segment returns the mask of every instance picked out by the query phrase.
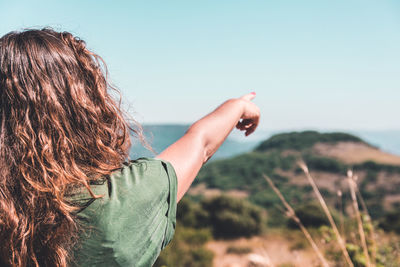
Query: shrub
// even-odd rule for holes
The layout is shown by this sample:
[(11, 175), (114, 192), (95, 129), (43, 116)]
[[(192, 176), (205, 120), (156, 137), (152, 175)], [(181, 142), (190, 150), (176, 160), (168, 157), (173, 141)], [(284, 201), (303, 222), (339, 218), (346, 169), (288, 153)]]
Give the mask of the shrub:
[(177, 227), (174, 239), (172, 241), (161, 253), (154, 266), (157, 267), (165, 266), (172, 267), (208, 267), (212, 265), (213, 253), (205, 248), (204, 245), (207, 241), (211, 240), (212, 236), (210, 230), (204, 229), (197, 230), (197, 229), (183, 227)]
[(334, 173), (346, 173), (348, 167), (344, 164), (335, 159), (331, 158), (318, 156), (310, 155), (306, 155), (305, 154), (304, 159), (308, 166), (311, 170), (319, 170)]
[(212, 239), (212, 235), (210, 230), (206, 228), (199, 229), (189, 228), (184, 228), (184, 231), (181, 231), (181, 233), (179, 237), (185, 243), (190, 245), (201, 246), (207, 242), (208, 241)]
[(252, 252), (252, 248), (247, 246), (229, 246), (226, 251), (227, 254), (236, 254), (240, 255), (244, 254), (248, 254)]
[(276, 196), (272, 190), (272, 189), (267, 188), (269, 189), (262, 190), (250, 195), (249, 198), (250, 201), (262, 207), (267, 208), (273, 208), (275, 205), (280, 204), (280, 199)]
[(187, 197), (184, 197), (179, 203), (177, 209), (177, 221), (181, 224), (186, 227), (200, 228), (205, 227), (209, 227), (209, 216), (206, 210), (203, 209), (199, 204), (194, 202)]
[(192, 251), (190, 257), (194, 260), (187, 263), (189, 263), (190, 264), (181, 265), (186, 267), (188, 266), (193, 267), (201, 267), (206, 266), (208, 267), (212, 265), (212, 261), (214, 256), (213, 252), (204, 248), (200, 248)]
[(400, 234), (400, 211), (398, 210), (394, 210), (396, 211), (392, 211), (385, 214), (379, 226), (386, 231), (393, 231), (399, 234)]
[(234, 238), (244, 236), (246, 237), (262, 233), (265, 220), (264, 214), (260, 208), (243, 199), (234, 198), (223, 195), (212, 199), (204, 200), (202, 203), (203, 208), (209, 213), (210, 222), (213, 228), (214, 237), (227, 238)]
[[(309, 202), (311, 203), (304, 204), (295, 208), (296, 215), (298, 216), (300, 220), (304, 225), (306, 227), (312, 227), (317, 228), (323, 225), (329, 225), (329, 222), (325, 214), (319, 204), (313, 202)], [(298, 229), (298, 225), (292, 220), (288, 220), (288, 227), (292, 228), (293, 229)]]
[(400, 173), (400, 166), (384, 164), (377, 163), (373, 161), (366, 161), (360, 164), (357, 164), (353, 166), (354, 170), (363, 170), (379, 172), (380, 171), (385, 171), (389, 173)]

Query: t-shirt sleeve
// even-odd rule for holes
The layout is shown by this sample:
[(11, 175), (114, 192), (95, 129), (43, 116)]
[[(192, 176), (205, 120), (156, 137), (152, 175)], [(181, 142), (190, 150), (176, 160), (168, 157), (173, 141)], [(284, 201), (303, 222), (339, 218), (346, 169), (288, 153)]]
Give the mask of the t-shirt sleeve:
[(176, 173), (171, 163), (170, 163), (166, 161), (162, 161), (160, 160), (162, 163), (169, 178), (169, 199), (168, 203), (169, 203), (167, 218), (168, 217), (170, 223), (167, 226), (165, 237), (162, 247), (162, 249), (166, 247), (165, 246), (169, 244), (173, 237), (176, 225), (176, 220), (177, 198), (177, 178)]
[(134, 262), (136, 266), (150, 266), (154, 263), (162, 249), (172, 240), (175, 231), (176, 221), (177, 191), (177, 178), (173, 167), (169, 162), (157, 159), (142, 158), (131, 162), (118, 173), (114, 176), (110, 176), (110, 199), (106, 213), (109, 217), (108, 224), (103, 227), (108, 228), (107, 233), (112, 244), (114, 252), (113, 252), (121, 266), (127, 266)]

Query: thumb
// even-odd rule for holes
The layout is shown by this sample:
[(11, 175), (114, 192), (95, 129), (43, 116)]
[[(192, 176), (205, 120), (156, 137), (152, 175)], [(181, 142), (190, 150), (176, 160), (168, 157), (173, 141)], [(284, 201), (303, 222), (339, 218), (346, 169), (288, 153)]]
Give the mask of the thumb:
[(244, 95), (241, 97), (239, 98), (242, 99), (250, 101), (255, 98), (256, 94), (255, 92), (251, 92), (251, 93)]

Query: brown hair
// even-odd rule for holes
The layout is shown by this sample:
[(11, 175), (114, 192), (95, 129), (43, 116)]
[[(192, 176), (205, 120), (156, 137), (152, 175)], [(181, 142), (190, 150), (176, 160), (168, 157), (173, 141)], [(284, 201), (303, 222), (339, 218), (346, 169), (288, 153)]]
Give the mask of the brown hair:
[(109, 174), (127, 159), (130, 142), (130, 131), (142, 137), (140, 126), (133, 130), (125, 119), (120, 107), (109, 94), (110, 86), (106, 78), (106, 68), (101, 58), (87, 49), (84, 41), (67, 32), (57, 32), (48, 28), (40, 30), (26, 30), (22, 32), (11, 32), (0, 38), (0, 241), (0, 264), (12, 266), (66, 266), (69, 262), (69, 249), (76, 239), (79, 227), (74, 217), (74, 207), (64, 199), (71, 186), (83, 185), (90, 191), (89, 182), (102, 176)]

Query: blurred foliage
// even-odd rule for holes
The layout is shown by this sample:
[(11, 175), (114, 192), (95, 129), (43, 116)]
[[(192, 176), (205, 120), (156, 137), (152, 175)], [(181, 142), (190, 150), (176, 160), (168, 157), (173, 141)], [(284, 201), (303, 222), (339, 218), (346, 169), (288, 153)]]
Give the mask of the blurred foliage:
[[(371, 262), (373, 261), (372, 251), (375, 250), (375, 266), (378, 267), (400, 266), (400, 259), (399, 254), (400, 250), (398, 241), (393, 242), (385, 240), (383, 243), (381, 240), (379, 245), (376, 244), (376, 240), (372, 236), (378, 236), (366, 214), (362, 214), (362, 226), (365, 234), (369, 257)], [(351, 260), (355, 267), (367, 267), (367, 260), (361, 245), (360, 238), (358, 234), (358, 229), (357, 222), (353, 219), (348, 219), (346, 222), (346, 233), (341, 233), (351, 237), (346, 241), (346, 249), (348, 252)], [(325, 249), (325, 253), (331, 261), (335, 263), (336, 266), (345, 266), (346, 264), (342, 254), (337, 246), (332, 246)], [(322, 226), (319, 230), (322, 234), (324, 241), (328, 244), (336, 245), (337, 241), (333, 231), (330, 227)]]
[(207, 211), (197, 202), (195, 202), (188, 197), (184, 197), (178, 204), (177, 211), (177, 221), (182, 225), (188, 227), (198, 228), (202, 228), (209, 227), (209, 215)]
[(161, 253), (155, 264), (152, 266), (159, 267), (165, 266), (170, 267), (208, 267), (212, 265), (213, 253), (205, 248), (205, 243), (213, 238), (210, 229), (199, 229), (189, 228), (179, 225), (176, 229), (175, 235), (172, 241)]
[(385, 164), (377, 163), (373, 161), (366, 161), (364, 162), (359, 164), (355, 164), (353, 167), (354, 170), (369, 171), (376, 171), (374, 172), (384, 171), (390, 173), (400, 173), (400, 166)]
[(272, 149), (277, 149), (281, 150), (285, 149), (302, 150), (306, 149), (311, 147), (318, 142), (327, 143), (332, 143), (344, 141), (351, 142), (359, 142), (366, 143), (357, 137), (349, 134), (343, 133), (321, 133), (314, 131), (305, 131), (303, 132), (294, 132), (279, 134), (273, 136), (267, 140), (261, 143), (255, 150), (258, 151), (266, 151)]
[(274, 174), (274, 169), (279, 168), (288, 170), (290, 167), (295, 165), (296, 159), (293, 155), (283, 156), (279, 153), (270, 153), (268, 154), (256, 152), (250, 152), (252, 153), (243, 154), (239, 156), (224, 160), (220, 160), (209, 163), (202, 169), (194, 183), (206, 183), (209, 188), (218, 188), (224, 190), (238, 189), (239, 188), (243, 190), (252, 190), (260, 184), (264, 184), (265, 182), (262, 176), (263, 173), (270, 175)]
[[(310, 227), (317, 228), (323, 225), (330, 225), (327, 217), (319, 204), (320, 203), (313, 202), (309, 202), (295, 207), (295, 211), (297, 216), (303, 224), (306, 227)], [(298, 226), (293, 220), (289, 220), (287, 224), (289, 228), (296, 229), (298, 228)], [(338, 217), (335, 212), (334, 218)]]
[[(176, 232), (173, 241), (163, 250), (154, 266), (160, 267), (163, 266), (174, 266), (196, 267), (211, 266), (213, 254), (204, 247), (205, 243), (214, 237), (221, 238), (234, 238), (259, 234), (263, 231), (265, 224), (265, 212), (260, 208), (252, 204), (248, 200), (234, 198), (223, 195), (210, 199), (204, 199), (199, 202), (195, 202), (188, 197), (183, 198), (178, 204), (177, 213), (177, 223)], [(239, 250), (232, 249), (230, 253), (239, 253)]]
[(221, 238), (231, 238), (255, 235), (261, 233), (266, 222), (266, 218), (265, 211), (261, 208), (251, 204), (248, 200), (231, 197), (224, 195), (208, 199), (204, 199), (197, 203), (191, 200), (187, 197), (183, 198), (178, 205), (177, 214), (177, 219), (179, 223), (186, 227), (199, 228), (208, 228), (212, 230), (214, 237)]
[(278, 265), (276, 266), (278, 267), (295, 267), (297, 266), (293, 263), (282, 263)]
[(320, 156), (309, 154), (304, 154), (303, 158), (309, 169), (314, 170), (322, 171), (339, 174), (345, 174), (349, 167), (345, 164), (337, 160), (337, 159)]
[(398, 210), (391, 211), (385, 214), (381, 220), (379, 226), (386, 231), (390, 231), (395, 232), (398, 234), (400, 234), (400, 210), (396, 209)]
[(263, 231), (265, 224), (265, 216), (261, 208), (258, 207), (243, 199), (239, 199), (223, 195), (215, 198), (203, 200), (202, 202), (202, 206), (209, 214), (209, 221), (212, 226), (214, 236), (218, 238), (235, 238), (244, 236), (247, 237), (259, 234)]
[(226, 253), (229, 254), (236, 254), (240, 255), (244, 254), (248, 254), (252, 252), (252, 248), (247, 246), (228, 246), (226, 250)]

